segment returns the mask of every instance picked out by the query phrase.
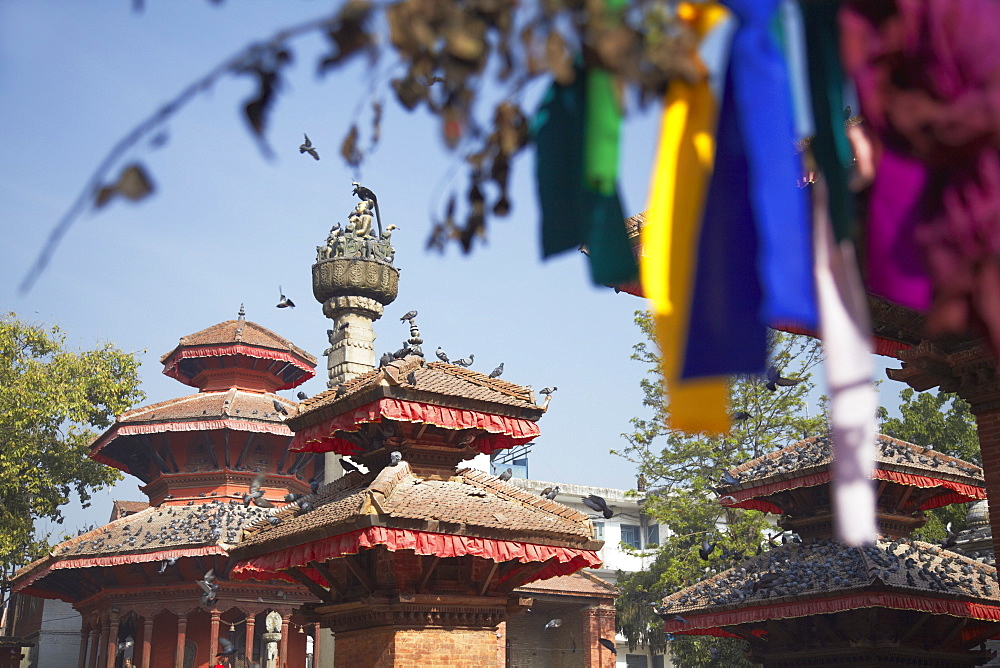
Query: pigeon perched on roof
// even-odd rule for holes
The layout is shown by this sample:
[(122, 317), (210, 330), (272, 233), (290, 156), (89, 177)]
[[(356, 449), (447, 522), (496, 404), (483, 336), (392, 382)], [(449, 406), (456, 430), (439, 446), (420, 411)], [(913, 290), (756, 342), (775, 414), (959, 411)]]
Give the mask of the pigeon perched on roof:
[(320, 158), (319, 155), (315, 147), (313, 146), (311, 141), (305, 133), (304, 135), (304, 143), (300, 145), (299, 150), (301, 155), (307, 153), (313, 157), (317, 162)]
[(307, 400), (308, 396), (309, 395), (302, 391), (297, 392), (297, 398), (301, 401)]
[(311, 492), (312, 494), (316, 494), (323, 481), (323, 476), (320, 474), (311, 479), (309, 483)]
[(740, 483), (738, 476), (734, 476), (728, 471), (723, 473), (722, 482), (723, 484), (728, 486), (737, 485)]
[(243, 505), (248, 506), (252, 503), (259, 507), (266, 508), (274, 508), (273, 504), (263, 498), (264, 492), (261, 488), (266, 476), (262, 471), (254, 479), (251, 483), (249, 493), (243, 495)]
[(394, 358), (391, 353), (386, 352), (381, 356), (379, 364), (380, 368), (386, 366), (392, 362)]
[(280, 299), (276, 307), (279, 308), (294, 308), (295, 306), (294, 302), (290, 299), (286, 297), (281, 286), (279, 284), (279, 289)]
[(539, 495), (549, 500), (554, 500), (560, 491), (560, 487), (557, 485), (553, 487), (548, 487), (543, 490)]
[(417, 317), (418, 313), (416, 310), (412, 310), (404, 314), (400, 319), (400, 321), (411, 321)]
[(511, 479), (513, 472), (511, 467), (509, 467), (499, 475), (499, 480), (503, 481), (507, 481)]
[(557, 387), (553, 386), (549, 386), (551, 387), (545, 387), (539, 391), (540, 394), (545, 395), (550, 395), (557, 390)]
[(503, 372), (504, 368), (504, 364), (502, 361), (495, 369), (487, 375), (491, 378), (497, 378), (501, 376)]
[(288, 412), (285, 406), (275, 398), (271, 401), (273, 401), (273, 405), (276, 411), (281, 414), (287, 416)]
[(463, 358), (451, 361), (451, 363), (455, 365), (467, 368), (473, 364), (474, 360), (474, 354), (470, 354), (468, 358)]
[(581, 497), (582, 502), (589, 508), (595, 511), (603, 513), (605, 519), (610, 519), (614, 514), (608, 506), (604, 498), (597, 495), (592, 494), (585, 497)]
[(392, 451), (390, 454), (390, 461), (389, 466), (395, 466), (399, 464), (402, 460), (402, 454), (398, 451)]
[(446, 363), (450, 362), (449, 358), (445, 351), (439, 346), (435, 353), (438, 359)]

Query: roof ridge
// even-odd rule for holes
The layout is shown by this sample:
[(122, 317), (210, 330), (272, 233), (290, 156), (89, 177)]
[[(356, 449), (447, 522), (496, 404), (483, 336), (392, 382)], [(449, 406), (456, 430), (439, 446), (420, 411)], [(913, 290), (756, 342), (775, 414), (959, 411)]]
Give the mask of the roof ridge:
[(573, 522), (589, 521), (589, 517), (583, 513), (561, 503), (551, 501), (527, 492), (492, 475), (477, 469), (465, 468), (458, 471), (456, 475), (488, 489), (498, 496), (507, 495), (511, 500), (515, 500), (551, 514)]

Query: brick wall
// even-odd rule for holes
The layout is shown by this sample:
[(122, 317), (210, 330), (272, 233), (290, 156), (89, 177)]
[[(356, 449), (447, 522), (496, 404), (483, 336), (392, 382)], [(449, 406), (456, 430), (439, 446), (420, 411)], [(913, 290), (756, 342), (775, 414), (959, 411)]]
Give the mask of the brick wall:
[(1000, 510), (1000, 407), (996, 406), (994, 401), (989, 403), (977, 405), (973, 403), (971, 407), (977, 421), (977, 429), (982, 458), (989, 505), (990, 523), (992, 529), (994, 549), (996, 554), (1000, 555)]
[[(507, 622), (507, 664), (512, 668), (577, 668), (585, 665), (586, 648), (584, 644), (583, 621), (578, 606), (555, 605), (537, 600), (530, 611), (511, 617)], [(545, 629), (546, 624), (553, 618), (563, 619), (562, 624), (559, 628)]]
[(336, 668), (388, 668), (392, 667), (451, 668), (458, 666), (472, 668), (494, 668), (497, 664), (497, 641), (494, 630), (429, 628), (421, 629), (403, 629), (391, 627), (338, 633), (336, 637), (335, 664)]

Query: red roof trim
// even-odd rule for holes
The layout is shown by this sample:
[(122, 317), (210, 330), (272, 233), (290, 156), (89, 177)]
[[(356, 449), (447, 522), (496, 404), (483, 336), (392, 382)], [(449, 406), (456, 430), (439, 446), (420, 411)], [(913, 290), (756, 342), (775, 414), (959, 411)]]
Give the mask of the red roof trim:
[(528, 543), (374, 526), (265, 554), (239, 562), (230, 572), (230, 578), (237, 580), (260, 580), (281, 579), (293, 583), (297, 582), (280, 571), (292, 567), (298, 568), (318, 582), (324, 583), (318, 574), (306, 565), (311, 561), (323, 562), (383, 544), (389, 551), (414, 550), (417, 554), (447, 558), (471, 555), (493, 560), (498, 563), (515, 560), (522, 563), (537, 562), (551, 562), (525, 583), (574, 573), (584, 568), (596, 568), (603, 562), (595, 551)]
[[(941, 487), (952, 491), (937, 495), (924, 502), (920, 509), (926, 510), (956, 503), (963, 503), (980, 500), (987, 498), (984, 488), (967, 484), (879, 468), (874, 471), (874, 479), (888, 481), (923, 488)], [(831, 479), (831, 471), (825, 470), (817, 473), (732, 492), (727, 495), (736, 499), (736, 503), (721, 503), (728, 507), (735, 507), (779, 514), (783, 512), (779, 507), (761, 498), (786, 490), (815, 486), (828, 483)]]
[(13, 586), (13, 592), (22, 592), (34, 582), (47, 575), (54, 570), (112, 566), (124, 564), (152, 562), (173, 558), (213, 555), (226, 555), (226, 551), (218, 545), (211, 545), (203, 547), (161, 550), (153, 552), (84, 557), (73, 559), (62, 559), (58, 557), (30, 577), (22, 580), (16, 581)]
[(333, 452), (343, 455), (349, 455), (358, 452), (358, 446), (335, 435), (337, 431), (353, 432), (359, 430), (362, 424), (380, 422), (385, 418), (400, 421), (428, 424), (450, 429), (482, 429), (490, 435), (478, 437), (476, 444), (480, 452), (488, 454), (501, 449), (509, 448), (529, 442), (540, 435), (540, 429), (534, 421), (462, 409), (434, 405), (392, 398), (382, 398), (296, 432), (289, 449), (293, 452)]
[(190, 385), (189, 379), (179, 373), (178, 363), (181, 359), (190, 358), (217, 357), (243, 355), (260, 359), (284, 361), (294, 366), (304, 372), (303, 376), (278, 388), (278, 390), (291, 389), (312, 378), (315, 374), (315, 368), (295, 354), (287, 351), (281, 351), (240, 343), (233, 343), (224, 345), (188, 347), (177, 349), (167, 359), (163, 361), (164, 367), (163, 373), (185, 384)]
[(793, 618), (834, 613), (860, 608), (880, 607), (903, 610), (913, 610), (1000, 623), (1000, 606), (983, 604), (967, 601), (939, 599), (892, 592), (863, 592), (839, 597), (831, 597), (762, 606), (746, 607), (736, 610), (701, 614), (685, 613), (686, 624), (672, 620), (665, 622), (664, 629), (666, 633), (674, 633), (702, 635), (715, 635), (728, 634), (722, 627), (780, 619)]

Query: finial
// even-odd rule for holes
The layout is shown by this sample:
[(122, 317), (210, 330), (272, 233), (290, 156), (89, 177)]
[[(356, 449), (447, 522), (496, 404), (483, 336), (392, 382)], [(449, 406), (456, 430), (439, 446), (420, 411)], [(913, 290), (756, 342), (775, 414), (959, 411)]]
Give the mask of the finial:
[(238, 319), (241, 320), (245, 320), (245, 307), (243, 303), (241, 303), (240, 308), (238, 314)]

